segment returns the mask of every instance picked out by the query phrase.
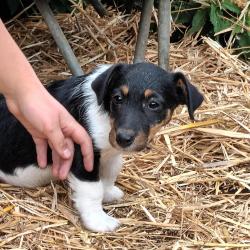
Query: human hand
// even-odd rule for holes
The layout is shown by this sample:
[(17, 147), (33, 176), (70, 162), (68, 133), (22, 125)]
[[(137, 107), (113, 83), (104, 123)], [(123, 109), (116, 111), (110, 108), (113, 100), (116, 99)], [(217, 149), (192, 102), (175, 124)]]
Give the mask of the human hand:
[(31, 85), (29, 90), (25, 89), (20, 94), (20, 89), (17, 94), (10, 96), (12, 97), (6, 96), (6, 101), (9, 109), (14, 115), (24, 126), (32, 136), (36, 146), (38, 165), (43, 168), (47, 166), (47, 151), (48, 143), (52, 151), (52, 159), (53, 161), (52, 172), (54, 176), (64, 180), (66, 178), (72, 163), (74, 152), (74, 142), (80, 145), (83, 156), (85, 169), (90, 172), (93, 167), (93, 151), (91, 139), (83, 127), (75, 121), (73, 117), (69, 114), (67, 110), (48, 93), (43, 86)]

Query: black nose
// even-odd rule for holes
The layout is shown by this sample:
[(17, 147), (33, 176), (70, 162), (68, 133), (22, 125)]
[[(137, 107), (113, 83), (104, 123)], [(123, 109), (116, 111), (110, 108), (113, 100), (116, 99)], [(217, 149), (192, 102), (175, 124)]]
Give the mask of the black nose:
[(134, 142), (135, 136), (135, 132), (133, 130), (127, 129), (118, 129), (116, 135), (116, 140), (119, 146), (123, 147), (124, 148), (129, 146)]

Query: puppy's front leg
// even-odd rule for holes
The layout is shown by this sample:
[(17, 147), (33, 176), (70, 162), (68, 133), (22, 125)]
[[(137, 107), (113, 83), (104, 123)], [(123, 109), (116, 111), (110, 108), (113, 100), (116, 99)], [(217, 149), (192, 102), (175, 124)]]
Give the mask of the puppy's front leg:
[(103, 185), (101, 180), (97, 181), (84, 181), (80, 180), (71, 174), (69, 178), (70, 187), (72, 188), (73, 192), (73, 198), (75, 205), (79, 212), (83, 223), (86, 228), (92, 231), (99, 232), (104, 232), (113, 231), (119, 225), (119, 221), (112, 217), (108, 215), (104, 212), (102, 207), (103, 193)]
[(83, 161), (80, 147), (77, 144), (75, 147), (75, 153), (73, 163), (71, 169), (71, 173), (68, 178), (70, 186), (73, 191), (73, 198), (75, 205), (79, 212), (83, 223), (86, 228), (92, 231), (99, 232), (105, 232), (112, 231), (119, 225), (119, 221), (112, 217), (108, 215), (103, 211), (102, 204), (103, 197), (104, 191), (102, 182), (99, 177), (100, 161), (100, 154), (97, 150), (94, 155), (94, 168), (92, 172), (87, 172), (82, 164)]
[(119, 188), (114, 185), (114, 184), (119, 173), (122, 167), (122, 157), (120, 153), (114, 152), (105, 152), (105, 153), (101, 155), (100, 165), (101, 163), (100, 172), (100, 177), (103, 184), (104, 193), (103, 198), (103, 203), (110, 202), (117, 200), (120, 200), (124, 195), (123, 191)]

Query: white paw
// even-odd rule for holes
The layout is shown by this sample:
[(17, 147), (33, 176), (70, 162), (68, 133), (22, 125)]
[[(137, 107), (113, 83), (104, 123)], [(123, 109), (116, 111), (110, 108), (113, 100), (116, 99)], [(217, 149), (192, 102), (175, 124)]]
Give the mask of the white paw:
[(87, 214), (89, 215), (85, 217), (87, 218), (83, 218), (82, 217), (84, 226), (89, 230), (96, 232), (110, 232), (115, 230), (119, 225), (120, 224), (118, 220), (108, 215), (103, 211), (100, 211), (102, 212)]
[(124, 195), (124, 192), (119, 188), (115, 186), (113, 186), (105, 190), (103, 198), (103, 202), (106, 203), (112, 202), (114, 201), (121, 200)]

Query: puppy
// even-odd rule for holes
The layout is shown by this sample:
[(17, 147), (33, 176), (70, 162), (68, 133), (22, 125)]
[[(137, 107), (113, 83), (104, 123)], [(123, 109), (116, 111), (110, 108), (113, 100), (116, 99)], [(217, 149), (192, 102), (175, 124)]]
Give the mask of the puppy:
[[(87, 229), (97, 232), (113, 231), (119, 225), (119, 221), (103, 212), (102, 202), (111, 202), (123, 198), (123, 192), (114, 184), (122, 165), (122, 152), (139, 151), (145, 147), (149, 139), (153, 137), (159, 127), (169, 122), (175, 108), (181, 104), (187, 105), (189, 116), (193, 120), (194, 111), (201, 105), (203, 98), (196, 88), (187, 79), (181, 72), (171, 73), (149, 63), (139, 63), (131, 65), (127, 64), (106, 65), (98, 68), (86, 76), (74, 77), (64, 81), (58, 81), (46, 88), (59, 102), (63, 104), (66, 108), (82, 126), (86, 128), (93, 140), (94, 148), (94, 171), (88, 172), (84, 169), (81, 151), (79, 146), (75, 144), (75, 153), (71, 169), (68, 178), (69, 184), (73, 191), (73, 199), (81, 217), (83, 224)], [(50, 166), (52, 162), (51, 151), (48, 149), (48, 168), (40, 169), (37, 165), (35, 146), (31, 136), (8, 110), (4, 99), (1, 95), (0, 100), (0, 179), (13, 185), (32, 187), (46, 184), (52, 179)]]

